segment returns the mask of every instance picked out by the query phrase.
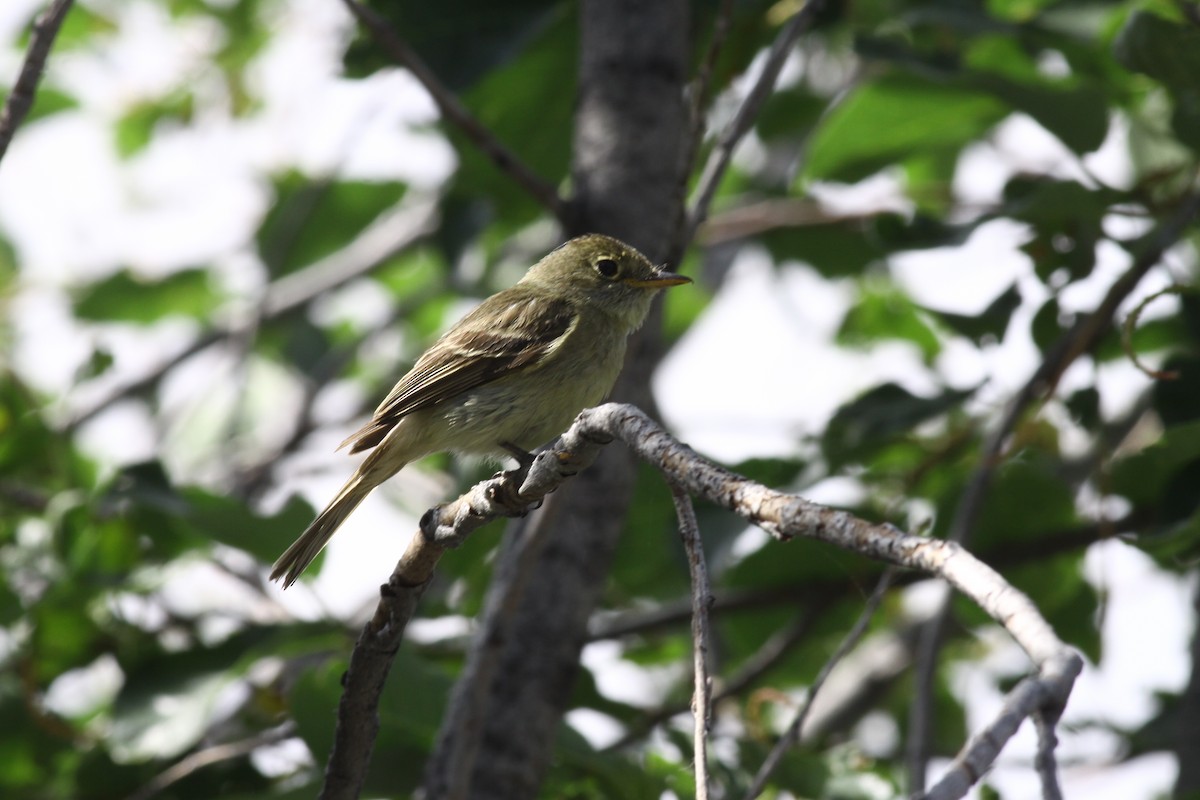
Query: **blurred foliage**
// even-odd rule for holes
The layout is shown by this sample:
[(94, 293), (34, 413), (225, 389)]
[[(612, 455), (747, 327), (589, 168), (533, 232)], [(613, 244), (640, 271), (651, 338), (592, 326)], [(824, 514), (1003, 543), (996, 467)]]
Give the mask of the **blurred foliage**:
[[(312, 757), (220, 759), (186, 774), (161, 797), (311, 797), (319, 780), (356, 624), (327, 614), (302, 622), (277, 605), (263, 569), (305, 525), (313, 511), (304, 501), (270, 495), (286, 479), (272, 468), (329, 421), (312, 409), (323, 384), (354, 385), (364, 410), (463, 305), (512, 281), (512, 264), (535, 258), (546, 222), (541, 209), (455, 131), (442, 129), (459, 162), (440, 194), (436, 231), (386, 259), (363, 281), (393, 312), (360, 318), (309, 303), (282, 313), (261, 305), (253, 326), (229, 326), (229, 308), (257, 307), (248, 286), (296, 279), (418, 191), (402, 183), (353, 180), (283, 164), (261, 175), (270, 201), (239, 250), (260, 274), (234, 281), (227, 265), (184, 263), (168, 275), (121, 264), (70, 286), (65, 305), (91, 348), (77, 374), (79, 396), (103, 397), (122, 358), (119, 343), (186, 331), (196, 341), (225, 343), (276, 383), (210, 381), (237, 400), (204, 402), (182, 442), (169, 383), (187, 358), (123, 392), (120, 403), (151, 419), (156, 455), (133, 465), (99, 460), (64, 410), (88, 406), (35, 390), (15, 359), (0, 360), (0, 720), (0, 797), (81, 799), (131, 796), (181, 760), (218, 744), (254, 742), (261, 756), (283, 741)], [(1101, 248), (1134, 245), (1113, 232), (1169, 216), (1200, 155), (1200, 29), (1180, 2), (1049, 3), (1043, 0), (877, 0), (833, 5), (802, 43), (804, 63), (766, 104), (754, 130), (762, 157), (737, 161), (718, 194), (713, 223), (743, 211), (737, 232), (710, 249), (763, 248), (780, 272), (805, 271), (852, 293), (834, 341), (849, 352), (903, 345), (932, 369), (951, 347), (984, 351), (1015, 336), (1046, 353), (1072, 325), (1062, 298), (1095, 275)], [(1133, 350), (1179, 373), (1148, 392), (1135, 436), (1111, 440), (1124, 421), (1096, 380), (1023, 416), (996, 474), (971, 546), (1032, 597), (1064, 639), (1100, 660), (1101, 593), (1083, 577), (1080, 530), (1093, 519), (1095, 497), (1109, 498), (1138, 522), (1094, 536), (1123, 535), (1169, 572), (1193, 573), (1200, 549), (1200, 303), (1191, 289), (1155, 303), (1129, 339)], [(738, 674), (787, 628), (801, 633), (719, 710), (744, 722), (744, 733), (722, 728), (713, 773), (735, 795), (845, 630), (851, 626), (881, 567), (806, 541), (765, 545), (722, 511), (698, 508), (718, 598), (713, 632), (721, 674)], [(974, 385), (906, 386), (892, 380), (845, 399), (822, 435), (794, 443), (794, 453), (729, 466), (762, 482), (801, 492), (836, 474), (857, 481), (851, 512), (944, 535), (1000, 410)], [(375, 4), (479, 119), (540, 175), (562, 187), (568, 182), (579, 26), (577, 3), (380, 0)], [(688, 577), (668, 489), (643, 466), (599, 621), (622, 621), (623, 659), (656, 673), (664, 707), (688, 708)], [(164, 5), (178, 26), (201, 23), (220, 33), (204, 81), (182, 82), (130, 102), (111, 118), (113, 152), (133, 165), (171, 132), (197, 124), (214, 101), (242, 120), (261, 111), (254, 69), (275, 36), (271, 3), (174, 0)], [(380, 708), (382, 726), (366, 794), (401, 798), (417, 787), (463, 654), (461, 640), (410, 641), (400, 653)], [(888, 270), (894, 255), (958, 245), (996, 219), (1019, 225), (1032, 273), (968, 314), (923, 307)], [(786, 758), (770, 789), (826, 799), (900, 794), (903, 746), (865, 753), (851, 734), (868, 709), (904, 725), (912, 690), (905, 678), (882, 686), (865, 706)], [(656, 747), (607, 752), (564, 725), (544, 797), (693, 797), (688, 728), (670, 724)], [(963, 152), (986, 146), (999, 125), (1019, 114), (1061, 142), (1063, 167), (1012, 176), (992, 207), (964, 205), (952, 181)], [(427, 617), (477, 614), (486, 592), (497, 536), (485, 530), (447, 560), (421, 606)], [(712, 88), (729, 93), (776, 33), (787, 3), (737, 1)], [(821, 182), (852, 182), (883, 173), (900, 182), (912, 211), (805, 215)], [(117, 4), (73, 8), (54, 56), (116, 46)], [(723, 288), (697, 247), (682, 268), (703, 282), (666, 302), (668, 337), (681, 336)], [(1125, 132), (1133, 170), (1128, 187), (1104, 186), (1080, 166), (1116, 132)], [(962, 707), (941, 670), (936, 700), (936, 753), (949, 757), (966, 734)], [(645, 726), (646, 710), (604, 695), (585, 672), (573, 701), (635, 732)], [(29, 126), (95, 102), (52, 80), (39, 92)], [(344, 52), (347, 79), (365, 81), (393, 65), (359, 32)], [(983, 655), (971, 632), (988, 621), (963, 601), (944, 667)], [(214, 582), (229, 605), (195, 609), (168, 587), (178, 580)], [(24, 283), (12, 246), (0, 240), (0, 299), (18, 296)], [(720, 2), (694, 3), (694, 62), (700, 64)], [(887, 602), (868, 635), (883, 636), (907, 624), (900, 602)], [(477, 476), (440, 459), (426, 466), (445, 487)], [(1114, 333), (1100, 345), (1098, 361), (1129, 358)], [(13, 329), (0, 316), (0, 342), (8, 351)], [(1095, 442), (1084, 460), (1068, 439)], [(1173, 273), (1195, 278), (1195, 257)]]

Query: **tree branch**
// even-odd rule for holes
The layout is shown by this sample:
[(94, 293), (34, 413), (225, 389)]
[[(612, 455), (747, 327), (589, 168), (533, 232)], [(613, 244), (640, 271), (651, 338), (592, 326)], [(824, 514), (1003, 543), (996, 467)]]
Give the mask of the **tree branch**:
[(672, 496), (679, 522), (679, 531), (687, 555), (692, 589), (692, 620), (694, 692), (692, 700), (694, 765), (697, 800), (708, 800), (710, 780), (707, 761), (707, 737), (711, 727), (712, 688), (708, 664), (710, 634), (708, 615), (712, 597), (699, 529), (691, 499), (684, 491), (672, 484)]
[[(774, 666), (786, 655), (791, 652), (793, 646), (802, 640), (812, 628), (819, 612), (825, 608), (823, 604), (806, 608), (786, 627), (773, 634), (713, 695), (710, 701), (713, 705), (740, 692)], [(621, 750), (639, 740), (656, 727), (677, 715), (689, 710), (689, 704), (672, 703), (661, 706), (646, 713), (618, 739), (604, 747), (604, 752)]]
[(684, 175), (690, 174), (694, 157), (704, 133), (704, 117), (711, 98), (712, 77), (720, 54), (731, 27), (734, 8), (734, 0), (721, 0), (717, 13), (708, 47), (701, 62), (695, 78), (688, 88), (690, 98), (689, 111), (691, 129), (690, 134), (690, 146)]
[(355, 0), (341, 0), (346, 7), (390, 57), (409, 71), (429, 93), (443, 117), (456, 127), (502, 172), (507, 175), (560, 222), (566, 218), (566, 204), (555, 187), (536, 174), (509, 149), (447, 88), (413, 49), (379, 13)]
[(1152, 234), (1145, 238), (1128, 270), (1114, 283), (1094, 310), (1081, 318), (1050, 347), (1040, 366), (1010, 402), (1004, 418), (988, 440), (978, 467), (969, 482), (959, 505), (948, 536), (953, 541), (965, 541), (982, 507), (982, 502), (1006, 441), (1027, 408), (1037, 400), (1052, 393), (1068, 367), (1079, 357), (1095, 348), (1104, 334), (1111, 328), (1117, 308), (1132, 292), (1149, 271), (1160, 262), (1166, 251), (1178, 243), (1200, 211), (1200, 186), (1194, 186), (1182, 199), (1174, 214)]
[(730, 163), (733, 151), (752, 126), (761, 108), (773, 89), (779, 74), (795, 42), (801, 34), (810, 28), (825, 0), (807, 0), (804, 5), (787, 23), (773, 41), (761, 73), (732, 120), (728, 124), (710, 155), (699, 178), (691, 209), (687, 214), (684, 241), (690, 241), (699, 225), (705, 221), (716, 190)]
[(678, 196), (678, 216), (667, 252), (667, 262), (672, 264), (680, 262), (694, 235), (694, 228), (691, 224), (686, 202), (689, 182), (695, 168), (695, 162), (706, 132), (707, 112), (710, 104), (712, 79), (720, 53), (731, 27), (734, 8), (733, 0), (721, 0), (715, 19), (710, 40), (695, 77), (686, 88), (688, 103), (688, 129), (681, 148), (677, 190)]
[(1042, 664), (1038, 675), (1026, 677), (1009, 693), (998, 716), (983, 730), (974, 735), (952, 763), (946, 774), (928, 793), (917, 793), (913, 796), (924, 800), (955, 800), (964, 796), (970, 787), (976, 783), (994, 763), (1005, 742), (1014, 735), (1023, 720), (1037, 714), (1040, 709), (1062, 707), (1082, 666), (1082, 660), (1078, 655), (1064, 648), (1059, 654), (1051, 656)]
[[(878, 525), (767, 487), (709, 463), (671, 437), (636, 407), (612, 403), (584, 411), (554, 446), (538, 455), (531, 465), (483, 481), (452, 502), (429, 510), (381, 594), (376, 612), (364, 628), (351, 657), (322, 799), (356, 797), (378, 727), (377, 702), (386, 676), (419, 599), (446, 548), (457, 545), (479, 527), (499, 517), (522, 514), (594, 460), (605, 445), (619, 438), (640, 458), (661, 471), (680, 490), (730, 510), (783, 542), (798, 536), (817, 539), (887, 563), (938, 575), (971, 599), (1009, 632), (1041, 672), (1023, 681), (1010, 696), (1003, 713), (982, 738), (973, 739), (939, 787), (966, 774), (974, 776), (962, 790), (974, 783), (1023, 719), (1041, 709), (1063, 706), (1083, 662), (1060, 641), (1027, 597), (956, 543), (908, 535), (889, 525)], [(939, 797), (958, 797), (954, 789), (940, 789)]]
[[(1030, 405), (1053, 392), (1066, 369), (1080, 356), (1094, 349), (1111, 326), (1117, 309), (1152, 268), (1160, 262), (1165, 252), (1178, 243), (1200, 210), (1200, 187), (1194, 183), (1170, 218), (1144, 239), (1129, 269), (1114, 283), (1093, 312), (1082, 317), (1051, 346), (1039, 367), (1010, 402), (1002, 420), (987, 439), (978, 465), (968, 480), (948, 533), (948, 541), (966, 542), (983, 507), (983, 502), (1009, 436)], [(943, 595), (941, 611), (931, 619), (919, 645), (915, 669), (913, 705), (909, 720), (908, 765), (910, 790), (918, 792), (924, 785), (928, 750), (934, 669), (948, 611), (945, 607), (949, 600), (949, 593)]]
[(1041, 780), (1043, 789), (1042, 794), (1043, 800), (1062, 800), (1062, 792), (1059, 784), (1056, 757), (1057, 740), (1056, 727), (1062, 709), (1052, 709), (1040, 708), (1032, 716), (1037, 731), (1038, 741), (1037, 753), (1035, 757), (1035, 768)]
[(23, 64), (17, 80), (0, 111), (0, 160), (2, 160), (13, 137), (34, 103), (37, 88), (45, 68), (45, 63), (61, 25), (72, 4), (72, 0), (55, 0), (35, 20)]
[(895, 568), (888, 568), (883, 574), (851, 630), (846, 635), (838, 647), (821, 668), (808, 691), (804, 703), (785, 732), (776, 743), (759, 769), (744, 796), (744, 800), (755, 800), (762, 792), (770, 776), (778, 767), (787, 751), (799, 740), (803, 724), (816, 699), (819, 692), (833, 670), (860, 640), (879, 605), (890, 587), (895, 574)]
[[(365, 275), (381, 263), (431, 231), (436, 218), (436, 206), (433, 202), (424, 201), (410, 205), (402, 204), (381, 214), (345, 247), (277, 280), (266, 288), (259, 312), (251, 322), (259, 324), (280, 317), (301, 307), (327, 292)], [(241, 335), (247, 322), (239, 320), (226, 323), (200, 336), (182, 350), (141, 375), (116, 386), (100, 399), (74, 415), (64, 427), (64, 432), (69, 434), (121, 400), (145, 391), (157, 384), (165, 374), (192, 356), (228, 338)]]
[[(343, 372), (356, 356), (379, 335), (394, 329), (397, 324), (409, 316), (447, 288), (447, 282), (439, 281), (433, 285), (405, 297), (403, 301), (396, 304), (386, 318), (365, 331), (357, 341), (337, 347), (321, 357), (303, 377), (303, 392), (296, 420), (289, 435), (270, 452), (257, 458), (253, 463), (239, 468), (232, 482), (234, 494), (243, 499), (257, 498), (268, 485), (274, 468), (299, 447), (306, 437), (318, 427), (314, 414), (317, 399), (325, 385)], [(374, 397), (386, 393), (385, 387), (378, 392), (366, 392), (367, 396)]]
[(265, 730), (242, 740), (214, 745), (193, 752), (154, 777), (152, 780), (130, 795), (127, 800), (147, 800), (160, 794), (171, 786), (200, 769), (220, 762), (243, 757), (264, 746), (281, 742), (295, 735), (295, 724), (290, 722), (277, 727)]

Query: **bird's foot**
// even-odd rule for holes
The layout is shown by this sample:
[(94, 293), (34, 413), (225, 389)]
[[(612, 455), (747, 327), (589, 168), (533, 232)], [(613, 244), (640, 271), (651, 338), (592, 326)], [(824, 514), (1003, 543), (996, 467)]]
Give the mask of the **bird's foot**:
[(511, 442), (503, 441), (498, 445), (513, 456), (518, 461), (518, 469), (508, 472), (514, 472), (527, 471), (532, 465), (536, 458), (535, 454), (531, 453)]

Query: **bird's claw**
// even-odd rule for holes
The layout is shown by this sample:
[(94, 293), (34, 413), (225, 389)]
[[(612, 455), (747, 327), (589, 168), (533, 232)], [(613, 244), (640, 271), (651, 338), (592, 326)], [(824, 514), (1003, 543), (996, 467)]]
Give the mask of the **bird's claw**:
[(535, 454), (531, 453), (511, 442), (503, 441), (498, 445), (516, 459), (519, 465), (519, 469), (511, 472), (527, 471), (532, 465), (536, 458)]

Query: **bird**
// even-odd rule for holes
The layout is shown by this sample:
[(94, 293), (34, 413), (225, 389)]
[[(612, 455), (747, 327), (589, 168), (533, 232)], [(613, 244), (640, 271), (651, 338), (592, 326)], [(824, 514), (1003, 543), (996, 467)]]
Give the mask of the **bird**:
[(412, 461), (440, 451), (495, 457), (527, 453), (561, 435), (580, 411), (603, 400), (612, 388), (623, 365), (627, 338), (644, 323), (655, 295), (664, 288), (690, 283), (691, 279), (656, 265), (633, 247), (613, 237), (594, 233), (572, 238), (535, 263), (518, 283), (487, 298), (430, 346), (378, 406), (369, 421), (339, 445), (353, 453), (371, 451), (332, 500), (274, 564), (270, 580), (282, 580), (284, 590), (292, 585), (369, 493)]

